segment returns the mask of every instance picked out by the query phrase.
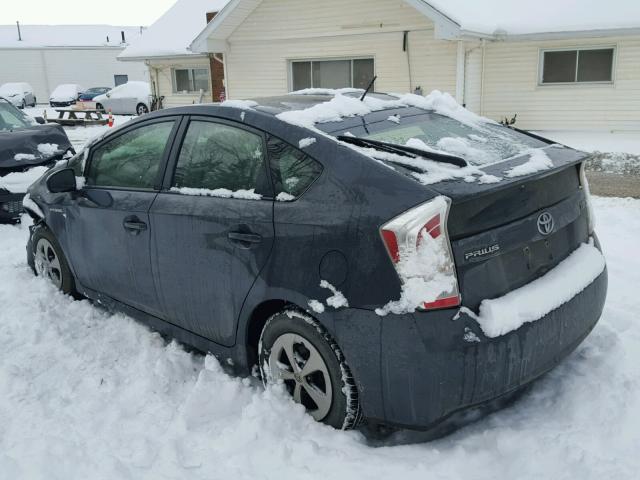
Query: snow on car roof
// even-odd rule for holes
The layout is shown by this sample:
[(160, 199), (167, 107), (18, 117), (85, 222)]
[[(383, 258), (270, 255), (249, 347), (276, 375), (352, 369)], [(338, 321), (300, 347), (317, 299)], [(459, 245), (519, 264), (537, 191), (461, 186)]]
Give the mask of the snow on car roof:
[(540, 33), (619, 29), (640, 27), (640, 8), (636, 0), (562, 0), (539, 0), (535, 2), (528, 2), (508, 0), (487, 0), (472, 2), (468, 0), (423, 0), (459, 24), (462, 29), (473, 32), (488, 34), (504, 33), (512, 35), (519, 35)]
[(32, 48), (55, 47), (113, 47), (124, 46), (121, 42), (121, 31), (125, 32), (125, 41), (130, 42), (140, 39), (142, 27), (131, 27), (104, 25), (20, 25), (21, 41), (18, 37), (18, 31), (16, 25), (0, 25), (0, 48)]
[(181, 55), (193, 55), (194, 53), (187, 48), (193, 40), (207, 24), (206, 13), (211, 12), (219, 12), (230, 0), (178, 0), (171, 8), (146, 30), (140, 39), (126, 48), (118, 57), (122, 59), (136, 58), (163, 57)]

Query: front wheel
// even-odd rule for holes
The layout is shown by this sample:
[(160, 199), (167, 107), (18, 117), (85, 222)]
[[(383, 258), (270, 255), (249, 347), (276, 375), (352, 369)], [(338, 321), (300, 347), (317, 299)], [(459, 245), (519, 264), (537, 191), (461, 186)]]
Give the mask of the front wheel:
[(148, 107), (145, 104), (141, 103), (139, 104), (138, 104), (136, 108), (136, 112), (138, 115), (142, 115), (148, 113), (149, 111)]
[(50, 230), (41, 224), (34, 227), (31, 236), (31, 242), (33, 259), (32, 266), (36, 275), (43, 277), (50, 281), (57, 288), (66, 294), (76, 295), (75, 282), (64, 254), (59, 244)]
[(296, 402), (302, 404), (314, 419), (338, 429), (349, 429), (357, 427), (361, 417), (358, 394), (353, 377), (338, 346), (322, 326), (310, 316), (294, 310), (289, 310), (275, 315), (268, 320), (262, 332), (259, 345), (259, 362), (264, 385), (283, 383), (286, 389)]

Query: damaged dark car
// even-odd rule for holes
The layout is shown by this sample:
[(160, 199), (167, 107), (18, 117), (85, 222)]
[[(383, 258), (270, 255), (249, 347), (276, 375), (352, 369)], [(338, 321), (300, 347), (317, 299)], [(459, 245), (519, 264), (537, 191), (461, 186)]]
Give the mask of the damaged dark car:
[(4, 98), (0, 98), (0, 223), (19, 221), (22, 210), (22, 201), (28, 187), (32, 183), (59, 160), (71, 155), (75, 152), (65, 132), (61, 126), (56, 124), (45, 124), (45, 120), (39, 117), (35, 119), (26, 115)]

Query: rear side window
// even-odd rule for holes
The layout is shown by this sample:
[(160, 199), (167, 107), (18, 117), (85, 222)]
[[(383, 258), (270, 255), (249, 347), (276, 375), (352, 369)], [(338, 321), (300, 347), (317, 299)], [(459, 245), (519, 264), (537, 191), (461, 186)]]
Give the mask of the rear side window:
[(179, 189), (202, 189), (212, 191), (223, 189), (233, 192), (244, 191), (262, 192), (265, 176), (263, 140), (261, 136), (243, 129), (223, 124), (205, 121), (192, 121), (189, 125), (179, 156), (172, 186)]
[(159, 168), (163, 159), (165, 149), (173, 127), (174, 121), (156, 123), (138, 128), (122, 135), (95, 148), (92, 157), (86, 177), (88, 185), (95, 186), (141, 188), (153, 188), (156, 182)]
[(316, 161), (300, 150), (274, 137), (270, 137), (268, 141), (268, 147), (270, 162), (270, 168), (275, 189), (276, 199), (284, 201), (292, 200), (300, 196), (320, 175), (322, 171), (322, 167), (320, 163)]

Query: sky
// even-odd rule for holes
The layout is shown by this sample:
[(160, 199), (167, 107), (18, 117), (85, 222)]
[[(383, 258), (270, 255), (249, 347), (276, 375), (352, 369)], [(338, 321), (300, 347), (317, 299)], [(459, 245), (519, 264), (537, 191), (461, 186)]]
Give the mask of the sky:
[(22, 0), (3, 0), (0, 9), (0, 25), (12, 24), (18, 21), (23, 24), (106, 24), (122, 26), (149, 26), (174, 4), (176, 0)]

